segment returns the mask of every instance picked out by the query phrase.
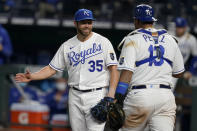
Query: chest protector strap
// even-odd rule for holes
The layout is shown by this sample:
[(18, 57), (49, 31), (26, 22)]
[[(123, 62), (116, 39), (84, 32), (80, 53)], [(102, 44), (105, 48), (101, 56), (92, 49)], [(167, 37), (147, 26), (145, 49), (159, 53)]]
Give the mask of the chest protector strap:
[(143, 33), (150, 35), (150, 37), (151, 35), (154, 41), (154, 47), (156, 51), (156, 56), (154, 56), (138, 61), (136, 61), (136, 67), (140, 66), (141, 65), (150, 62), (148, 63), (152, 63), (157, 57), (157, 59), (161, 59), (161, 58), (167, 62), (171, 67), (172, 65), (172, 61), (171, 61), (163, 56), (161, 52), (161, 47), (160, 47), (158, 39), (160, 35), (162, 35), (168, 32), (166, 30), (162, 30), (155, 32), (151, 32), (144, 29), (140, 29), (140, 30), (137, 31)]

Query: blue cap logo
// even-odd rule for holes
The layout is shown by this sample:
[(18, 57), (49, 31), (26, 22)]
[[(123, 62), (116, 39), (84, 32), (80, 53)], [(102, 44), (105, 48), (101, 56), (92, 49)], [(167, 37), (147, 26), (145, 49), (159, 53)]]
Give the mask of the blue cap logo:
[(146, 11), (146, 15), (149, 16), (151, 16), (152, 13), (151, 12), (149, 9), (144, 10)]
[(84, 15), (85, 15), (89, 16), (89, 12), (86, 10), (84, 10)]
[(93, 16), (93, 15), (92, 11), (91, 11), (87, 9), (79, 9), (75, 14), (75, 21), (89, 20), (95, 20)]

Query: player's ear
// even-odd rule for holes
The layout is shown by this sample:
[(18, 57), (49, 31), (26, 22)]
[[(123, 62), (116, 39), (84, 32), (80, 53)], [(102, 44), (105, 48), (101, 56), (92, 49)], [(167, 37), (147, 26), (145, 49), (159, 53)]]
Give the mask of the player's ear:
[(136, 23), (137, 25), (141, 25), (142, 24), (140, 20), (136, 19)]
[(134, 19), (135, 30), (136, 29), (140, 28), (139, 27), (139, 21), (136, 19)]

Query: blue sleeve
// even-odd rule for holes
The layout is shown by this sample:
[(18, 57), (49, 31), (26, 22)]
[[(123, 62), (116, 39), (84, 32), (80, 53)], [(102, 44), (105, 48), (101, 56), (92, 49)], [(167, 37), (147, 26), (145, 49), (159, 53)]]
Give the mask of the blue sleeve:
[(192, 58), (189, 68), (189, 70), (193, 75), (197, 75), (197, 56), (196, 56)]
[(11, 56), (13, 52), (12, 45), (9, 35), (6, 30), (2, 28), (1, 31), (0, 35), (2, 35), (3, 39), (2, 46), (3, 44), (3, 50), (2, 51), (3, 55), (7, 56), (7, 57)]

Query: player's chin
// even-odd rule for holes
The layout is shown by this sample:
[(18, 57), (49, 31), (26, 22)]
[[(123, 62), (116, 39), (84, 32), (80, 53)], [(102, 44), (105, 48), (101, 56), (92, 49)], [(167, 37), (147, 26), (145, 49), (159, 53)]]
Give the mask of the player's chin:
[(92, 30), (86, 30), (82, 31), (82, 33), (85, 37), (86, 36), (90, 35), (91, 31)]

